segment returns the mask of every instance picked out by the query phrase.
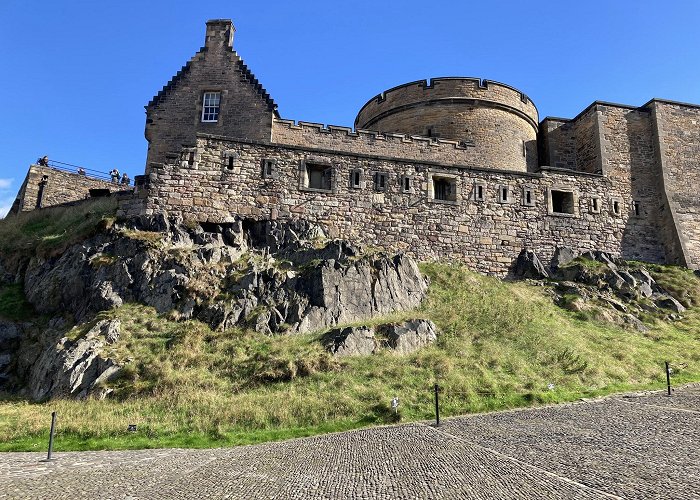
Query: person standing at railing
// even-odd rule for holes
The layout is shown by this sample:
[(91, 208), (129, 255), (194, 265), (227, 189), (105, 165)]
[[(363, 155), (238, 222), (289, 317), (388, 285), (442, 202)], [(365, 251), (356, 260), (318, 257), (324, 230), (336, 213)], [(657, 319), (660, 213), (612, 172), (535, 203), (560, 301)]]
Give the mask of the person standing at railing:
[(111, 182), (114, 183), (119, 183), (120, 175), (120, 171), (119, 173), (118, 169), (115, 168), (110, 171)]
[(44, 166), (48, 167), (49, 165), (49, 161), (48, 156), (45, 155), (37, 160), (37, 162), (39, 166)]
[(124, 185), (130, 185), (130, 179), (127, 173), (123, 173), (121, 180), (121, 184)]
[(77, 169), (77, 173), (80, 175), (85, 176), (86, 174), (86, 172), (84, 168), (80, 167)]

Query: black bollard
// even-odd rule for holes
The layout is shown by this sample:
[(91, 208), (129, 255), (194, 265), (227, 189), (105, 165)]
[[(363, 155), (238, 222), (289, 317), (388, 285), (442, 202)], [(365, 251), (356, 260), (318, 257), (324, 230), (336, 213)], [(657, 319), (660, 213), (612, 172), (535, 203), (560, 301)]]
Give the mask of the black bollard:
[(48, 454), (46, 459), (41, 462), (48, 462), (53, 461), (52, 454), (54, 435), (55, 428), (56, 412), (52, 411), (52, 416), (49, 441)]
[(667, 360), (665, 363), (666, 370), (667, 386), (667, 396), (671, 396), (672, 391), (670, 377), (670, 370), (669, 363)]
[(440, 426), (439, 405), (439, 398), (438, 394), (439, 392), (439, 388), (438, 384), (434, 384), (435, 400), (435, 408), (436, 426)]

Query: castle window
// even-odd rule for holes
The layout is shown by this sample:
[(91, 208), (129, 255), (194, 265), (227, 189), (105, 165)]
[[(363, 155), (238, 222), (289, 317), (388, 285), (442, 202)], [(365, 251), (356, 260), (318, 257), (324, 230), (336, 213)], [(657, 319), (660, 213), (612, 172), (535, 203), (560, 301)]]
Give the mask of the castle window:
[(498, 199), (499, 203), (509, 203), (510, 201), (509, 190), (509, 186), (507, 185), (500, 185), (498, 191)]
[(622, 211), (621, 206), (622, 205), (620, 200), (616, 198), (612, 198), (611, 201), (611, 210), (614, 216), (620, 216)]
[(374, 187), (376, 191), (386, 191), (387, 187), (388, 175), (382, 172), (378, 172), (374, 174)]
[(522, 204), (525, 206), (535, 206), (534, 193), (532, 188), (527, 186), (523, 188), (523, 193)]
[(632, 202), (633, 212), (635, 217), (639, 217), (641, 213), (640, 209), (640, 205), (639, 201), (634, 201)]
[(302, 164), (302, 172), (301, 187), (304, 189), (329, 192), (332, 191), (333, 181), (333, 168), (331, 164), (313, 163), (303, 161)]
[(205, 92), (203, 96), (202, 116), (201, 119), (202, 122), (217, 122), (218, 120), (220, 108), (220, 102), (221, 92)]
[(456, 203), (458, 199), (458, 192), (457, 177), (446, 174), (429, 174), (429, 198), (434, 201), (449, 203)]
[(350, 171), (350, 187), (353, 189), (362, 189), (362, 170), (358, 169), (354, 169)]
[(262, 164), (262, 177), (265, 179), (270, 179), (275, 178), (276, 171), (276, 166), (277, 162), (273, 159), (263, 159)]
[(400, 180), (401, 190), (402, 193), (411, 193), (412, 191), (412, 177), (408, 176), (401, 176)]
[(474, 201), (481, 202), (485, 201), (486, 191), (486, 184), (482, 183), (475, 183), (474, 188)]
[(233, 170), (234, 164), (234, 157), (229, 155), (227, 163), (227, 167), (229, 170)]
[(548, 213), (554, 215), (575, 215), (576, 197), (573, 190), (568, 190), (550, 189), (548, 192), (549, 204), (548, 209)]
[(600, 199), (597, 197), (593, 197), (591, 200), (591, 212), (594, 213), (600, 213)]

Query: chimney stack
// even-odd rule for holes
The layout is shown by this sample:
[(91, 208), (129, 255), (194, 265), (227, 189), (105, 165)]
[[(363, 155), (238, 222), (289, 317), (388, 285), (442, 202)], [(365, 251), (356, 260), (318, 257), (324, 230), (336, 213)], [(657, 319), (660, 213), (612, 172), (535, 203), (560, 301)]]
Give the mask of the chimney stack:
[(220, 49), (225, 47), (232, 48), (233, 44), (233, 36), (235, 29), (230, 19), (216, 19), (207, 21), (206, 26), (206, 30), (205, 47), (212, 49)]

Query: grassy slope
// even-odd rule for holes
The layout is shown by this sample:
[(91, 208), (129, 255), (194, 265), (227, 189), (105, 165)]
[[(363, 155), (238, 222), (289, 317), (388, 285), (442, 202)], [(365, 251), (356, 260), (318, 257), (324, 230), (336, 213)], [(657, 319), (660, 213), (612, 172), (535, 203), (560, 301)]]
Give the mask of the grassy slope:
[[(390, 399), (400, 397), (402, 421), (433, 418), (432, 385), (437, 381), (444, 389), (440, 410), (444, 416), (534, 404), (563, 401), (624, 390), (662, 386), (664, 359), (675, 363), (674, 382), (700, 381), (700, 308), (689, 310), (681, 323), (656, 323), (647, 334), (576, 318), (576, 314), (557, 308), (538, 286), (522, 283), (508, 283), (475, 274), (459, 266), (427, 264), (422, 267), (432, 280), (429, 298), (419, 312), (394, 316), (430, 317), (442, 331), (438, 344), (407, 357), (386, 353), (337, 361), (324, 354), (313, 335), (272, 338), (241, 331), (213, 332), (198, 322), (172, 323), (145, 307), (131, 304), (109, 314), (122, 318), (122, 338), (110, 354), (128, 363), (122, 380), (117, 383), (119, 398), (83, 401), (56, 400), (38, 405), (19, 400), (0, 402), (0, 450), (45, 449), (51, 410), (59, 413), (56, 450), (177, 446), (200, 447), (251, 443), (391, 422)], [(700, 295), (698, 279), (689, 271), (676, 268), (654, 268), (659, 275), (695, 300)], [(136, 435), (125, 432), (129, 422), (139, 425)]]

